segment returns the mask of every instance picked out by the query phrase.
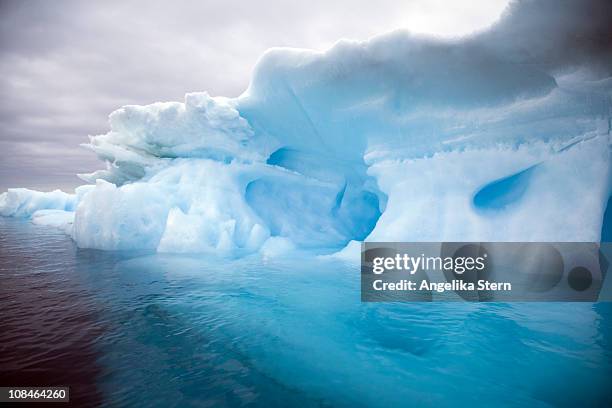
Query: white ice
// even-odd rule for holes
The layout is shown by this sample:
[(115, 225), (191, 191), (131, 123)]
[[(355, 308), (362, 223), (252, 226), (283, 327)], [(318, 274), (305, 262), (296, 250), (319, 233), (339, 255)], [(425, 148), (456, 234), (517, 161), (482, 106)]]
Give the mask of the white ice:
[[(610, 136), (612, 85), (609, 51), (603, 57), (568, 53), (568, 62), (553, 54), (555, 44), (539, 43), (528, 53), (511, 23), (520, 13), (509, 13), (491, 30), (460, 39), (427, 38), (400, 31), (379, 36), (367, 41), (341, 41), (325, 52), (274, 48), (261, 57), (246, 93), (236, 98), (211, 97), (206, 93), (188, 93), (184, 101), (124, 107), (110, 114), (110, 132), (92, 138), (87, 145), (106, 164), (106, 169), (80, 177), (88, 183), (73, 194), (12, 189), (0, 196), (0, 213), (5, 216), (31, 217), (34, 222), (63, 228), (81, 247), (107, 249), (150, 249), (162, 252), (199, 252), (236, 256), (257, 252), (272, 256), (298, 249), (324, 254), (353, 254), (358, 241), (599, 241), (610, 188)], [(539, 27), (526, 27), (523, 36), (533, 36)], [(544, 27), (554, 34), (564, 28)]]

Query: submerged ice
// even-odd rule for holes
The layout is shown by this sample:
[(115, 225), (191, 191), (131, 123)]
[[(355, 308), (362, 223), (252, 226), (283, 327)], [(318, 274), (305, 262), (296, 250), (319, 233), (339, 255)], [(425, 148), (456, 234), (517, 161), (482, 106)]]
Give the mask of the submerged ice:
[[(203, 92), (186, 94), (184, 102), (155, 103), (147, 106), (126, 106), (110, 114), (110, 132), (91, 138), (87, 145), (106, 165), (106, 169), (80, 176), (86, 183), (73, 194), (12, 189), (0, 196), (0, 213), (5, 216), (31, 217), (34, 222), (63, 228), (81, 247), (107, 249), (152, 249), (162, 252), (212, 252), (236, 256), (261, 251), (272, 254), (295, 248), (326, 254), (354, 247), (356, 241), (599, 241), (610, 190), (610, 132), (612, 112), (612, 61), (609, 43), (601, 45), (601, 36), (608, 36), (607, 18), (597, 17), (587, 25), (563, 20), (557, 25), (540, 25), (523, 17), (535, 3), (523, 2), (513, 6), (490, 30), (461, 39), (435, 39), (398, 31), (360, 42), (343, 40), (325, 52), (274, 48), (263, 55), (256, 68), (249, 88), (238, 98), (212, 97)], [(583, 42), (564, 53), (558, 52), (578, 29)]]

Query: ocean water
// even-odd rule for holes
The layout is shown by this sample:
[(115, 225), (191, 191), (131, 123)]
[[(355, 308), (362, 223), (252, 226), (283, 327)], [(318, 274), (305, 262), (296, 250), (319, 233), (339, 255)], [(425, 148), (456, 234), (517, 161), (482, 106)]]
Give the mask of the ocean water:
[(507, 407), (573, 407), (612, 406), (612, 305), (583, 303), (463, 303), (365, 304), (360, 302), (358, 269), (335, 261), (310, 259), (264, 261), (252, 258), (231, 261), (204, 257), (80, 250), (63, 233), (20, 220), (0, 218), (0, 385), (71, 385), (71, 400), (83, 406), (233, 407), (237, 406), (372, 407), (407, 406), (440, 407), (486, 406)]

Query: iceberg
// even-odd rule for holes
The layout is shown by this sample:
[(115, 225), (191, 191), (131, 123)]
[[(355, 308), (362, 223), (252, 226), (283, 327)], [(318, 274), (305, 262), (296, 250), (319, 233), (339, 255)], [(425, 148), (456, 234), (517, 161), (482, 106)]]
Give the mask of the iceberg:
[[(298, 249), (321, 254), (350, 254), (363, 241), (599, 241), (605, 228), (604, 216), (610, 196), (610, 138), (612, 118), (612, 48), (609, 43), (610, 25), (604, 12), (577, 18), (576, 7), (600, 8), (597, 1), (559, 8), (552, 1), (512, 3), (499, 21), (487, 30), (462, 38), (443, 39), (396, 31), (364, 41), (341, 40), (325, 52), (283, 48), (268, 50), (258, 62), (247, 90), (237, 98), (214, 97), (204, 92), (188, 93), (183, 102), (156, 103), (145, 106), (124, 106), (110, 115), (110, 132), (92, 137), (87, 145), (105, 164), (105, 169), (79, 176), (87, 183), (72, 194), (13, 189), (0, 195), (0, 215), (32, 218), (35, 223), (63, 228), (80, 247), (111, 250), (148, 249), (163, 252), (191, 252), (239, 256), (259, 252), (273, 256)], [(528, 17), (537, 6), (555, 9), (558, 17), (545, 23)]]

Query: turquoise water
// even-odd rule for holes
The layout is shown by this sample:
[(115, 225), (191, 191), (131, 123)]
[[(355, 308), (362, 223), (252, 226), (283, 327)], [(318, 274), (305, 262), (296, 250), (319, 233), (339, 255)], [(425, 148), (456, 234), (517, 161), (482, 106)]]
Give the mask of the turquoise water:
[(264, 262), (257, 258), (232, 261), (193, 256), (109, 252), (77, 249), (70, 239), (52, 229), (17, 220), (0, 218), (0, 315), (3, 327), (0, 333), (0, 383), (70, 384), (73, 399), (83, 405), (184, 407), (197, 406), (322, 406), (355, 407), (420, 406), (429, 407), (490, 406), (567, 407), (611, 406), (612, 364), (612, 304), (557, 303), (507, 304), (498, 303), (368, 304), (360, 303), (359, 269), (337, 262), (309, 259)]

